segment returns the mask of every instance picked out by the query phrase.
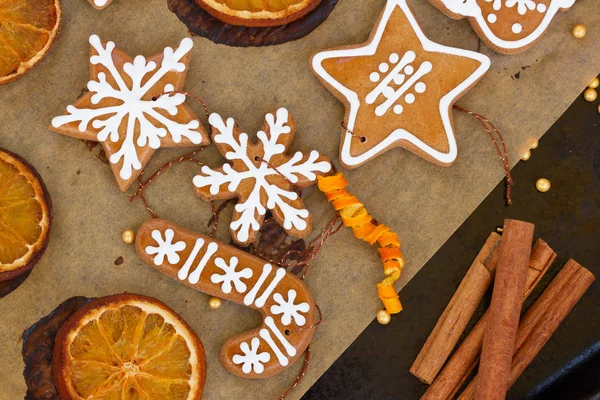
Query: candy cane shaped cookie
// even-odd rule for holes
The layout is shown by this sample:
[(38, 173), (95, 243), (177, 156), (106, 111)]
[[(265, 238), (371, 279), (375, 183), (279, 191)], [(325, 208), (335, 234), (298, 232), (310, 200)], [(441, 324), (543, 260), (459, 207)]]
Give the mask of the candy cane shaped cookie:
[(239, 376), (249, 378), (265, 378), (275, 375), (294, 363), (303, 353), (312, 339), (317, 319), (316, 307), (312, 296), (305, 284), (294, 275), (257, 257), (198, 233), (190, 231), (164, 220), (152, 219), (143, 224), (138, 231), (136, 241), (136, 251), (144, 262), (184, 284), (209, 295), (219, 297), (260, 311), (264, 320), (260, 327), (240, 334), (228, 340), (222, 347), (221, 358), (226, 369)]

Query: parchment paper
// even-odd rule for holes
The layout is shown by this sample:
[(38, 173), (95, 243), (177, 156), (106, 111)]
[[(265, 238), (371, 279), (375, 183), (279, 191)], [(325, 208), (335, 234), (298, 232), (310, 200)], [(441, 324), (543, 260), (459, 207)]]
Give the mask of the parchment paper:
[[(229, 337), (259, 324), (259, 315), (243, 307), (226, 303), (216, 312), (207, 307), (208, 296), (189, 289), (141, 263), (132, 246), (124, 245), (120, 236), (124, 229), (135, 229), (149, 217), (140, 202), (128, 203), (128, 197), (120, 192), (109, 167), (97, 159), (82, 142), (47, 130), (52, 117), (60, 114), (77, 97), (88, 81), (88, 36), (94, 32), (132, 54), (151, 55), (176, 44), (186, 33), (185, 27), (167, 9), (165, 0), (117, 0), (100, 13), (83, 0), (63, 0), (64, 18), (62, 30), (49, 56), (20, 80), (0, 88), (0, 146), (20, 154), (37, 167), (51, 193), (54, 206), (54, 225), (48, 250), (24, 284), (0, 302), (0, 399), (14, 400), (25, 396), (20, 336), (24, 330), (71, 295), (100, 296), (128, 291), (153, 296), (169, 304), (187, 320), (203, 341), (207, 353), (208, 371), (204, 393), (206, 399), (274, 399), (293, 382), (301, 367), (301, 361), (280, 375), (267, 380), (250, 381), (228, 374), (219, 362), (219, 348)], [(186, 90), (203, 97), (211, 111), (234, 117), (253, 138), (266, 113), (286, 105), (296, 118), (298, 129), (292, 150), (317, 149), (337, 161), (343, 107), (313, 76), (307, 63), (311, 54), (321, 49), (365, 41), (384, 4), (383, 0), (342, 0), (324, 25), (303, 40), (271, 48), (230, 48), (196, 37)], [(600, 17), (595, 0), (578, 1), (568, 13), (558, 13), (543, 41), (521, 56), (499, 56), (480, 44), (466, 20), (452, 22), (424, 0), (410, 0), (409, 4), (428, 38), (441, 43), (484, 52), (492, 58), (492, 69), (458, 104), (488, 116), (504, 134), (514, 165), (528, 138), (541, 136), (600, 70)], [(406, 284), (500, 180), (504, 174), (488, 136), (471, 117), (455, 112), (459, 158), (452, 168), (437, 167), (401, 149), (393, 150), (360, 168), (346, 173), (352, 192), (366, 202), (371, 214), (400, 233), (407, 264), (397, 289)], [(383, 276), (377, 251), (354, 238), (349, 230), (344, 230), (329, 240), (313, 264), (306, 281), (326, 317), (314, 336), (311, 365), (305, 379), (289, 398), (299, 398), (374, 318), (380, 305), (374, 284)], [(150, 204), (161, 217), (204, 233), (211, 206), (194, 196), (191, 180), (198, 167), (193, 164), (174, 166), (147, 191)], [(305, 202), (313, 216), (315, 234), (333, 215), (333, 210), (316, 188), (307, 191)], [(159, 150), (149, 164), (149, 172), (187, 150)], [(212, 147), (200, 155), (211, 166), (221, 165), (223, 160)], [(589, 34), (580, 41), (571, 36), (571, 27), (579, 22), (586, 24)], [(224, 212), (218, 239), (229, 241), (227, 229), (232, 207)], [(190, 102), (199, 116), (203, 115), (200, 105)], [(120, 255), (126, 260), (119, 267), (113, 263)]]

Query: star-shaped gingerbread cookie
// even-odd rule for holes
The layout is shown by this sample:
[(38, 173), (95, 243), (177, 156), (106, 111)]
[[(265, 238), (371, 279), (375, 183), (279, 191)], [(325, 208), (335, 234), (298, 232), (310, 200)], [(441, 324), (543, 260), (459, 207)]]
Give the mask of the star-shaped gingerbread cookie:
[(516, 54), (525, 51), (536, 43), (546, 31), (552, 20), (559, 10), (566, 11), (574, 4), (576, 0), (428, 0), (436, 7), (453, 19), (461, 19), (467, 17), (479, 37), (490, 47), (497, 52), (507, 54)]
[(92, 6), (98, 10), (101, 10), (107, 7), (113, 0), (88, 0)]
[(89, 40), (91, 45), (90, 76), (86, 92), (74, 104), (67, 107), (67, 113), (52, 120), (51, 129), (59, 133), (86, 140), (97, 141), (102, 144), (121, 190), (125, 191), (138, 176), (156, 149), (163, 147), (183, 147), (197, 145), (206, 145), (210, 142), (207, 134), (197, 117), (185, 102), (186, 96), (182, 94), (163, 94), (182, 90), (193, 44), (192, 39), (184, 38), (177, 49), (168, 48), (147, 60), (142, 55), (133, 58), (116, 48), (113, 42), (104, 43), (94, 34)]
[(197, 195), (205, 200), (238, 198), (230, 228), (232, 237), (239, 245), (247, 245), (253, 242), (263, 222), (267, 210), (271, 211), (276, 221), (291, 235), (297, 237), (304, 237), (311, 232), (311, 218), (295, 188), (303, 188), (316, 183), (317, 176), (330, 171), (332, 167), (330, 161), (316, 151), (312, 151), (307, 155), (297, 151), (292, 157), (286, 154), (294, 136), (296, 124), (286, 108), (280, 108), (274, 113), (266, 114), (264, 128), (257, 133), (258, 140), (256, 144), (250, 142), (247, 134), (243, 133), (232, 118), (224, 120), (217, 114), (210, 114), (211, 136), (218, 149), (228, 162), (216, 170), (204, 165), (200, 174), (193, 179)]
[(479, 53), (437, 44), (426, 38), (404, 0), (389, 0), (368, 41), (364, 44), (323, 51), (312, 57), (312, 68), (324, 85), (346, 105), (346, 113), (340, 149), (340, 160), (346, 168), (356, 168), (393, 147), (403, 147), (439, 165), (451, 165), (457, 157), (457, 148), (452, 121), (451, 109), (454, 103), (480, 79), (490, 66), (490, 59)]

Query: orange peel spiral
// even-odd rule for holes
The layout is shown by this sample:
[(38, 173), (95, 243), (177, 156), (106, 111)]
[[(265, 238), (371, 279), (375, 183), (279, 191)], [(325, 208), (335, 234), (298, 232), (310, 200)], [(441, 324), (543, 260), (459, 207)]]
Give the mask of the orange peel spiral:
[(359, 200), (345, 189), (349, 185), (342, 172), (334, 175), (325, 177), (318, 176), (318, 186), (341, 217), (343, 223), (346, 227), (350, 227), (356, 237), (372, 245), (376, 243), (380, 246), (378, 250), (383, 264), (385, 277), (377, 286), (378, 295), (387, 311), (391, 314), (396, 314), (403, 310), (399, 298), (394, 288), (394, 284), (399, 278), (405, 263), (400, 247), (398, 235), (383, 224), (377, 224), (373, 222), (373, 218)]

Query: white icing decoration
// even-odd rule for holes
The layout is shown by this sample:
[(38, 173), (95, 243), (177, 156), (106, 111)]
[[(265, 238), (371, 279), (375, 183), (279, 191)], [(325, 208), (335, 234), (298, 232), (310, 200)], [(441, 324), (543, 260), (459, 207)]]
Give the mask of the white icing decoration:
[(379, 73), (375, 72), (374, 72), (370, 74), (370, 80), (375, 83), (376, 81), (377, 83), (380, 79), (380, 77)]
[(495, 14), (491, 13), (492, 14), (489, 14), (487, 18), (488, 22), (493, 24), (494, 23), (497, 21), (497, 16)]
[(109, 0), (94, 0), (94, 4), (98, 7), (101, 7), (106, 5), (108, 1)]
[(250, 292), (248, 292), (244, 298), (244, 305), (250, 306), (254, 301), (258, 292), (268, 276), (272, 270), (272, 266), (269, 264), (265, 264), (262, 271), (261, 275)]
[[(345, 97), (349, 104), (347, 130), (344, 134), (341, 149), (341, 161), (348, 166), (357, 166), (369, 160), (390, 147), (393, 143), (404, 140), (409, 142), (433, 158), (445, 164), (453, 163), (457, 156), (457, 148), (449, 111), (456, 98), (470, 87), (489, 69), (490, 61), (485, 55), (475, 52), (444, 46), (433, 42), (426, 38), (408, 7), (405, 0), (388, 0), (383, 15), (370, 43), (353, 48), (323, 51), (313, 57), (312, 68), (321, 78)], [(389, 135), (380, 143), (364, 153), (354, 156), (350, 153), (354, 135), (348, 132), (354, 131), (358, 111), (361, 106), (361, 102), (356, 93), (335, 80), (322, 66), (324, 60), (334, 58), (372, 56), (376, 53), (392, 13), (398, 8), (405, 14), (413, 30), (417, 36), (425, 51), (451, 54), (469, 58), (479, 61), (481, 65), (465, 80), (440, 99), (439, 111), (447, 136), (449, 151), (445, 153), (435, 150), (411, 133), (401, 128), (392, 129)], [(467, 5), (475, 0), (467, 0)], [(455, 0), (461, 3), (465, 0)]]
[(399, 104), (397, 105), (395, 105), (393, 110), (395, 114), (400, 115), (403, 111), (403, 106)]
[(522, 31), (522, 26), (518, 23), (516, 23), (512, 25), (511, 29), (513, 33), (518, 34)]
[[(52, 126), (56, 128), (74, 122), (80, 122), (78, 128), (80, 132), (85, 132), (90, 124), (98, 130), (97, 139), (101, 142), (109, 141), (114, 143), (122, 141), (118, 150), (108, 158), (112, 165), (124, 161), (118, 176), (125, 180), (130, 179), (132, 175), (132, 170), (141, 170), (142, 166), (135, 146), (157, 149), (161, 146), (161, 139), (169, 134), (175, 143), (180, 143), (184, 137), (196, 144), (202, 143), (202, 134), (196, 130), (200, 125), (198, 120), (192, 120), (185, 124), (178, 123), (158, 111), (162, 111), (172, 116), (178, 115), (178, 107), (185, 102), (185, 95), (179, 94), (160, 96), (156, 101), (141, 99), (170, 71), (184, 72), (185, 64), (179, 61), (192, 49), (193, 41), (188, 38), (183, 39), (176, 51), (169, 47), (164, 49), (164, 57), (158, 70), (155, 62), (149, 62), (142, 56), (137, 56), (132, 63), (128, 62), (123, 65), (123, 70), (127, 76), (121, 76), (111, 56), (116, 44), (108, 41), (105, 48), (97, 35), (91, 35), (88, 41), (98, 54), (90, 57), (91, 64), (105, 66), (115, 83), (112, 84), (104, 72), (98, 73), (98, 81), (90, 80), (87, 87), (92, 94), (91, 101), (95, 105), (105, 98), (121, 104), (94, 109), (79, 109), (72, 105), (67, 107), (68, 114), (56, 117), (52, 121)], [(140, 133), (136, 143), (134, 136), (137, 124)], [(164, 87), (164, 91), (173, 91), (174, 87), (169, 84)], [(131, 88), (126, 82), (131, 81)], [(153, 74), (147, 78), (149, 73)]]
[(290, 357), (294, 357), (297, 353), (296, 349), (292, 346), (282, 333), (280, 332), (275, 323), (273, 318), (269, 316), (265, 318), (265, 323), (268, 328), (270, 328), (273, 333), (282, 345)]
[(189, 279), (189, 283), (195, 284), (199, 282), (201, 274), (206, 266), (210, 258), (217, 252), (218, 248), (218, 243), (211, 242), (208, 246), (206, 252), (198, 264), (197, 268), (190, 274)]
[(243, 355), (234, 355), (232, 359), (235, 365), (242, 364), (242, 373), (249, 374), (253, 369), (255, 373), (260, 374), (264, 372), (264, 363), (270, 362), (270, 354), (267, 352), (258, 353), (258, 349), (260, 344), (260, 339), (256, 338), (252, 338), (250, 347), (245, 341), (240, 344), (240, 349), (243, 353)]
[(281, 294), (277, 293), (273, 296), (273, 300), (278, 304), (271, 306), (270, 310), (272, 314), (277, 315), (282, 314), (281, 323), (286, 326), (290, 325), (293, 319), (298, 326), (303, 326), (306, 322), (306, 318), (299, 313), (306, 313), (310, 310), (310, 306), (305, 302), (297, 304), (294, 303), (297, 295), (296, 291), (291, 288), (288, 292), (288, 298), (286, 302)]
[(267, 300), (276, 287), (286, 274), (286, 270), (283, 268), (277, 268), (276, 271), (275, 276), (268, 286), (259, 298), (257, 298), (255, 303), (256, 307), (260, 308), (264, 306)]
[(289, 360), (281, 351), (272, 338), (268, 330), (266, 329), (261, 329), (259, 333), (260, 337), (264, 339), (267, 344), (268, 344), (275, 354), (280, 364), (285, 367), (289, 364)]
[(532, 0), (506, 0), (506, 4), (505, 2), (506, 7), (510, 8), (516, 5), (517, 5), (517, 10), (520, 15), (525, 15), (528, 10), (534, 10), (536, 7), (536, 3)]
[(536, 8), (538, 12), (543, 13), (545, 12), (547, 8), (545, 4), (541, 3), (538, 3)]
[[(540, 38), (540, 37), (546, 30), (559, 9), (566, 9), (572, 6), (576, 0), (551, 0), (548, 7), (544, 6), (536, 10), (541, 13), (546, 12), (541, 22), (531, 33), (524, 37), (516, 40), (505, 40), (496, 36), (489, 27), (476, 0), (440, 0), (445, 7), (452, 13), (466, 17), (470, 17), (475, 19), (484, 36), (495, 46), (508, 50), (520, 49), (526, 47)], [(519, 7), (526, 12), (528, 8), (532, 10), (531, 3), (535, 3), (531, 0), (507, 0), (511, 5), (518, 4), (517, 10), (520, 14)], [(487, 2), (494, 1), (493, 6), (494, 10), (500, 10), (502, 4), (502, 0), (486, 0)], [(393, 1), (405, 1), (403, 0), (390, 0)]]
[(223, 293), (227, 294), (231, 293), (232, 287), (233, 285), (238, 293), (245, 293), (247, 289), (246, 283), (242, 282), (242, 278), (247, 279), (251, 278), (253, 274), (252, 269), (246, 268), (240, 271), (235, 271), (238, 264), (238, 257), (231, 257), (229, 265), (220, 257), (215, 259), (215, 265), (223, 271), (224, 275), (214, 274), (211, 277), (211, 282), (216, 283), (222, 283), (221, 289)]
[(178, 273), (178, 278), (181, 280), (186, 280), (189, 274), (190, 268), (198, 253), (204, 244), (204, 240), (202, 238), (198, 238), (195, 243), (191, 253), (186, 261)]
[[(277, 167), (277, 171), (267, 164), (274, 156), (283, 154), (286, 150), (286, 146), (280, 143), (285, 140), (284, 136), (290, 133), (291, 129), (288, 124), (289, 114), (286, 109), (280, 108), (275, 115), (267, 114), (265, 119), (270, 129), (270, 133), (259, 131), (257, 136), (264, 150), (263, 161), (258, 167), (248, 156), (248, 135), (242, 132), (237, 139), (233, 135), (235, 121), (231, 118), (225, 121), (217, 114), (210, 114), (209, 123), (220, 132), (214, 136), (214, 142), (227, 144), (232, 150), (225, 154), (227, 160), (240, 160), (248, 170), (241, 172), (234, 170), (230, 164), (223, 164), (223, 172), (216, 171), (207, 166), (201, 168), (202, 175), (195, 176), (193, 180), (194, 185), (199, 188), (209, 187), (212, 195), (218, 194), (222, 185), (227, 185), (227, 191), (234, 192), (242, 182), (252, 183), (253, 188), (247, 199), (237, 203), (235, 209), (239, 214), (238, 219), (232, 220), (230, 226), (240, 243), (247, 242), (251, 231), (256, 231), (261, 228), (256, 215), (265, 215), (267, 209), (279, 209), (283, 216), (283, 227), (288, 230), (294, 228), (300, 231), (306, 230), (308, 226), (306, 221), (309, 216), (308, 210), (290, 205), (283, 199), (294, 200), (298, 199), (297, 192), (285, 190), (268, 182), (266, 178), (273, 175), (283, 174), (290, 182), (295, 183), (299, 180), (298, 176), (303, 176), (311, 181), (315, 181), (317, 172), (325, 173), (331, 170), (331, 164), (326, 161), (316, 161), (320, 157), (318, 151), (312, 151), (306, 161), (302, 162), (303, 156), (302, 152), (297, 152), (285, 163)], [(261, 202), (262, 193), (266, 194), (267, 200), (266, 209)]]
[[(385, 99), (375, 110), (375, 114), (378, 116), (384, 116), (406, 92), (421, 78), (432, 70), (432, 64), (427, 61), (421, 63), (415, 74), (414, 67), (409, 64), (415, 61), (416, 55), (413, 51), (407, 51), (400, 61), (384, 79), (367, 96), (365, 100), (367, 104), (374, 104), (381, 94)], [(408, 104), (412, 104), (415, 100), (414, 95), (410, 94), (404, 99)], [(401, 87), (397, 89), (392, 88), (391, 82)], [(409, 74), (410, 78), (406, 79)]]
[(395, 64), (399, 61), (399, 55), (396, 53), (391, 53), (389, 59), (390, 63)]
[(178, 253), (186, 248), (186, 242), (180, 241), (173, 244), (174, 234), (173, 229), (166, 229), (165, 234), (164, 241), (161, 232), (158, 230), (153, 230), (151, 234), (152, 238), (156, 241), (158, 245), (157, 247), (151, 246), (147, 246), (145, 250), (147, 254), (152, 255), (156, 254), (153, 260), (154, 264), (158, 266), (163, 264), (166, 256), (169, 263), (173, 265), (177, 264), (180, 260)]
[(379, 65), (379, 70), (381, 73), (385, 73), (388, 72), (389, 68), (389, 66), (388, 64), (384, 62)]

